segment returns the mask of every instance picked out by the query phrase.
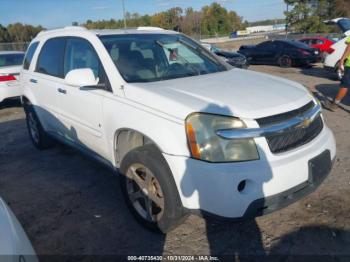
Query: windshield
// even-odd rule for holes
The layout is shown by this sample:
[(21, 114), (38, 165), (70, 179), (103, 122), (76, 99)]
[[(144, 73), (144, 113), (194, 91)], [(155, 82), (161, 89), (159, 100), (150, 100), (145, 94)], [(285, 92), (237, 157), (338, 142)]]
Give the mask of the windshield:
[(0, 54), (0, 67), (11, 66), (17, 65), (21, 65), (23, 61), (24, 58), (24, 54)]
[(212, 45), (211, 50), (214, 52), (219, 52), (224, 51), (222, 50), (218, 47), (216, 45)]
[(221, 62), (210, 53), (198, 44), (189, 38), (179, 34), (169, 35), (171, 34), (128, 34), (126, 35), (116, 35), (100, 36), (100, 38), (122, 76), (128, 82), (151, 82), (193, 76), (207, 74), (224, 71), (229, 68)]

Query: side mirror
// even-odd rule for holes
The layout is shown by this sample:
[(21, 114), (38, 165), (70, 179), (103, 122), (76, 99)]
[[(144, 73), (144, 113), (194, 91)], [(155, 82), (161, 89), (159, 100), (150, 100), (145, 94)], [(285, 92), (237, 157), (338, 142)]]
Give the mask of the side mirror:
[(84, 68), (82, 69), (76, 69), (69, 71), (65, 78), (65, 83), (68, 85), (76, 87), (95, 86), (99, 83), (99, 79), (95, 77), (93, 71), (89, 68)]

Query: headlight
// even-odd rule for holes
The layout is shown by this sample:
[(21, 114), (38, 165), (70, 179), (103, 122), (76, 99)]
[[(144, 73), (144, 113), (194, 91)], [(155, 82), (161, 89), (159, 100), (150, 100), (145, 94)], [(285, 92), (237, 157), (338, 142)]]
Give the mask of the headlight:
[(229, 162), (242, 161), (255, 160), (259, 159), (259, 155), (255, 143), (253, 139), (223, 139), (216, 134), (216, 130), (240, 128), (246, 128), (245, 123), (238, 119), (233, 117), (222, 116), (202, 113), (196, 113), (190, 115), (186, 120), (186, 129), (187, 137), (191, 153), (193, 158), (210, 162)]
[(308, 87), (304, 85), (305, 90), (307, 91), (314, 101), (314, 102), (322, 107), (322, 105), (318, 98), (314, 95), (314, 94)]

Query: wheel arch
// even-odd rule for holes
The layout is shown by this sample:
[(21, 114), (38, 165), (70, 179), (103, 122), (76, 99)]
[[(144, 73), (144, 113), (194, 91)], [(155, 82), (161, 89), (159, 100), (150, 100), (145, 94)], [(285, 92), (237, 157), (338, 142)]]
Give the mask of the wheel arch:
[(155, 146), (159, 151), (160, 153), (164, 153), (163, 152), (162, 148), (152, 139), (150, 137), (139, 131), (131, 128), (121, 128), (116, 130), (114, 134), (114, 160), (117, 167), (119, 168), (124, 157), (132, 150), (138, 147), (151, 144)]

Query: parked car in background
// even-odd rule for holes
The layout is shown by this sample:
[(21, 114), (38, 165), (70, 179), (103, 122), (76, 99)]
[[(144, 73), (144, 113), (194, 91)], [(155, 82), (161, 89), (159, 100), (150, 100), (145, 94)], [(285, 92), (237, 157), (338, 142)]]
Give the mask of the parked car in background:
[(239, 52), (246, 56), (251, 64), (276, 64), (282, 67), (301, 66), (308, 66), (321, 60), (320, 52), (316, 49), (311, 48), (305, 44), (298, 41), (284, 40), (273, 40), (263, 42), (257, 45), (245, 45), (240, 47)]
[(308, 37), (300, 39), (299, 41), (305, 44), (306, 44), (312, 48), (317, 49), (323, 54), (326, 53), (330, 54), (331, 53), (334, 51), (331, 47), (335, 42), (325, 37), (317, 36), (313, 37)]
[(343, 73), (339, 70), (339, 62), (345, 50), (346, 46), (345, 42), (347, 37), (350, 36), (350, 19), (346, 18), (337, 18), (332, 20), (326, 21), (325, 20), (326, 24), (333, 25), (337, 25), (344, 34), (344, 38), (343, 38), (331, 46), (331, 49), (334, 50), (327, 55), (326, 56), (324, 62), (324, 67), (332, 72), (334, 72), (334, 76), (339, 80), (343, 77)]
[(18, 97), (22, 94), (18, 79), (21, 70), (24, 57), (24, 52), (12, 51), (0, 51), (0, 103), (5, 99), (14, 97)]
[(235, 67), (244, 69), (248, 68), (249, 64), (245, 56), (244, 55), (237, 52), (227, 51), (221, 49), (215, 45), (206, 43), (202, 43), (202, 47), (203, 46), (218, 56), (222, 58), (223, 58), (224, 61)]
[(0, 262), (38, 262), (35, 252), (26, 234), (17, 219), (9, 208), (4, 201), (0, 197)]
[(250, 218), (269, 213), (286, 206), (315, 190), (330, 173), (336, 153), (335, 137), (324, 121), (319, 103), (304, 86), (288, 80), (261, 73), (233, 68), (190, 38), (177, 32), (144, 27), (140, 29), (91, 31), (78, 27), (69, 27), (40, 33), (28, 47), (29, 65), (21, 74), (21, 83), (24, 88), (22, 99), (30, 139), (37, 148), (42, 150), (50, 147), (52, 139), (56, 139), (93, 157), (115, 170), (119, 170), (121, 190), (128, 206), (139, 222), (152, 229), (167, 232), (178, 226), (189, 213), (205, 214), (234, 219)]

